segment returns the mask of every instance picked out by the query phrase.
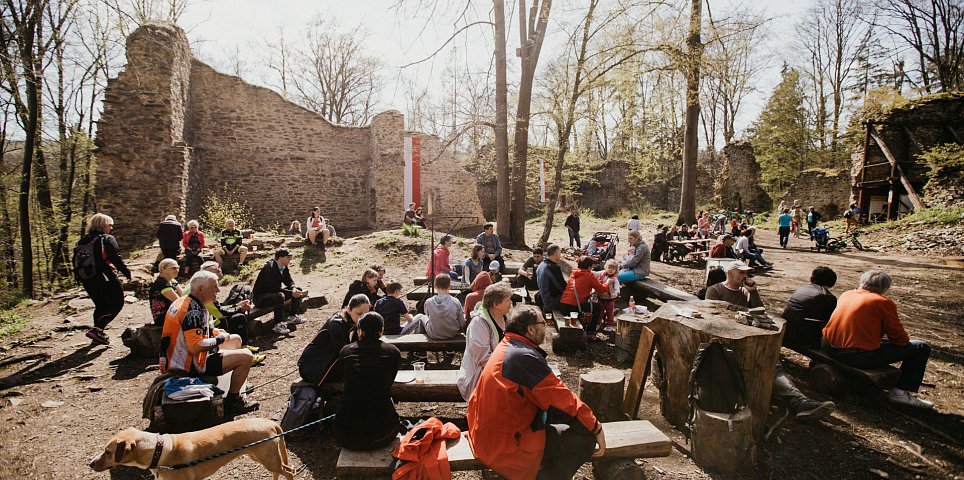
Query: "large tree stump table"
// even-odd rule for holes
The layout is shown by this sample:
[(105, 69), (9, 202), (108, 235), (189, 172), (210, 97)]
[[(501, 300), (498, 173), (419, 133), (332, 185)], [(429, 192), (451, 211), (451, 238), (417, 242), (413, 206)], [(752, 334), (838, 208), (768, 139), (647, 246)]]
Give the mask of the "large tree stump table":
[[(689, 411), (688, 397), (691, 391), (689, 380), (691, 370), (699, 345), (716, 338), (733, 350), (739, 361), (746, 383), (749, 408), (753, 416), (753, 436), (762, 440), (765, 430), (773, 383), (775, 368), (779, 357), (785, 321), (771, 313), (777, 329), (771, 330), (736, 323), (736, 312), (740, 308), (721, 301), (696, 301), (683, 302), (673, 301), (657, 310), (645, 322), (655, 334), (658, 359), (658, 371), (661, 381), (656, 382), (660, 392), (661, 413), (670, 423), (679, 428), (684, 428)], [(704, 318), (688, 318), (680, 315), (678, 309), (698, 310)]]

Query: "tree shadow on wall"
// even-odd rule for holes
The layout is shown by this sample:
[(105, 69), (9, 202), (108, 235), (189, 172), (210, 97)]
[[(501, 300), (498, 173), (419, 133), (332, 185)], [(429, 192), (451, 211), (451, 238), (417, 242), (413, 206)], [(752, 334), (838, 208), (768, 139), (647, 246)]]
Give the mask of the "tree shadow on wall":
[(326, 252), (308, 245), (305, 248), (299, 264), (303, 274), (308, 274), (317, 269), (323, 264), (326, 263), (327, 259)]

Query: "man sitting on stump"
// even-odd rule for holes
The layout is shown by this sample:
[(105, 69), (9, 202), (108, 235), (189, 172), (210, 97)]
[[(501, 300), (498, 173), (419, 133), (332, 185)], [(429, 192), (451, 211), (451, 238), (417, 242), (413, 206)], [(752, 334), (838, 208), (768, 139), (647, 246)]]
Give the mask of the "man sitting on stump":
[[(252, 294), (255, 306), (260, 307), (270, 307), (274, 309), (274, 324), (273, 331), (282, 335), (288, 334), (291, 330), (284, 324), (295, 325), (305, 322), (298, 314), (301, 302), (306, 292), (295, 286), (288, 267), (292, 257), (288, 249), (280, 248), (275, 253), (275, 259), (267, 261), (260, 271), (254, 285)], [(284, 304), (287, 299), (291, 301), (286, 318)]]
[(541, 247), (537, 247), (532, 250), (532, 255), (523, 264), (517, 274), (515, 287), (525, 287), (527, 291), (532, 290), (538, 290), (538, 284), (536, 280), (536, 270), (544, 259), (544, 252)]
[(225, 229), (220, 232), (220, 247), (214, 251), (215, 260), (218, 264), (223, 265), (223, 257), (228, 256), (239, 255), (238, 264), (243, 264), (249, 250), (242, 243), (243, 237), (241, 231), (237, 229), (233, 219), (227, 219), (225, 222)]
[[(763, 303), (761, 299), (755, 283), (747, 274), (753, 270), (741, 261), (735, 261), (723, 267), (727, 277), (726, 281), (709, 287), (706, 292), (706, 300), (721, 300), (745, 308), (763, 307)], [(818, 418), (826, 415), (835, 410), (836, 406), (832, 401), (819, 401), (811, 399), (801, 392), (783, 370), (777, 357), (772, 397), (780, 400), (788, 406), (796, 418)]]
[(499, 474), (511, 479), (571, 479), (581, 465), (590, 459), (602, 457), (606, 448), (605, 435), (592, 410), (564, 385), (547, 364), (546, 353), (538, 346), (546, 340), (546, 323), (536, 307), (522, 306), (511, 312), (504, 337), (485, 365), (476, 387), (469, 400), (466, 414), (469, 427), (468, 439), (479, 461)]
[(210, 326), (210, 316), (205, 306), (215, 300), (219, 291), (217, 276), (211, 272), (199, 271), (190, 280), (191, 294), (177, 299), (168, 310), (162, 331), (159, 371), (164, 374), (170, 370), (182, 372), (188, 376), (209, 376), (214, 377), (231, 372), (231, 382), (224, 404), (226, 415), (231, 417), (255, 410), (260, 406), (257, 402), (246, 402), (240, 395), (240, 390), (247, 378), (252, 364), (252, 352), (242, 347), (241, 338), (237, 335), (231, 335)]
[[(827, 325), (823, 330), (822, 346), (838, 361), (859, 368), (873, 368), (900, 362), (901, 374), (894, 388), (889, 390), (886, 397), (893, 403), (927, 409), (933, 408), (933, 402), (913, 396), (909, 392), (917, 392), (922, 383), (931, 348), (926, 342), (909, 338), (898, 316), (896, 304), (884, 295), (893, 283), (891, 277), (883, 271), (874, 269), (861, 274), (858, 288), (842, 294)], [(880, 340), (886, 335), (887, 342)]]

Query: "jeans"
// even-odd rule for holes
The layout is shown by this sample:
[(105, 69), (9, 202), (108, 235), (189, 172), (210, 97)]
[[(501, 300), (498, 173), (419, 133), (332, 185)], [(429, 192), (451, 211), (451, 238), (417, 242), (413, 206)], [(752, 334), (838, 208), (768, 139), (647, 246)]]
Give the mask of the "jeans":
[(799, 390), (788, 375), (784, 372), (778, 358), (774, 376), (774, 381), (771, 396), (771, 401), (777, 401), (784, 404), (795, 412), (801, 403), (809, 398)]
[(781, 247), (785, 248), (787, 247), (790, 233), (790, 227), (784, 227), (782, 226), (778, 228), (779, 241)]
[(762, 256), (762, 254), (756, 251), (745, 250), (742, 255), (743, 259), (747, 261), (749, 266), (754, 266), (759, 263), (764, 265), (767, 263)]
[(817, 224), (816, 222), (808, 222), (808, 234), (810, 238), (811, 242), (813, 239), (813, 231)]
[(574, 231), (570, 229), (568, 230), (569, 236), (569, 243), (570, 249), (572, 246), (575, 241), (576, 247), (581, 248), (581, 241), (580, 236), (578, 231)]
[(871, 351), (850, 351), (833, 348), (824, 340), (820, 341), (823, 348), (829, 352), (832, 357), (841, 362), (859, 368), (874, 368), (901, 362), (900, 370), (901, 374), (896, 384), (897, 388), (908, 391), (917, 392), (922, 383), (924, 374), (931, 349), (930, 345), (920, 340), (912, 339), (907, 345), (901, 346), (886, 342), (882, 342), (879, 349)]
[[(595, 436), (578, 420), (554, 408), (550, 408), (547, 415), (546, 426), (546, 443), (540, 470), (536, 479), (556, 480), (561, 479), (571, 479), (578, 470), (590, 457), (595, 449)], [(571, 426), (560, 434), (551, 424), (565, 424)]]
[(635, 270), (622, 270), (617, 274), (617, 279), (621, 284), (628, 283), (635, 281), (644, 280), (646, 276), (641, 276), (636, 274)]

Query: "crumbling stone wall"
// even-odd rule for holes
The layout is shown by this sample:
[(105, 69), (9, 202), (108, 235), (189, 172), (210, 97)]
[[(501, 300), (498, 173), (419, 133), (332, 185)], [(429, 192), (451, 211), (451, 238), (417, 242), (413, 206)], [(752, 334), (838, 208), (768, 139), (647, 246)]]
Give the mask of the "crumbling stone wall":
[(723, 149), (724, 163), (723, 168), (716, 186), (716, 195), (718, 205), (728, 208), (738, 208), (742, 210), (748, 209), (757, 212), (769, 211), (772, 207), (772, 200), (761, 186), (760, 177), (760, 167), (755, 158), (752, 143), (745, 141), (738, 141), (726, 145)]
[(782, 200), (789, 205), (795, 200), (800, 200), (803, 207), (814, 206), (816, 211), (821, 214), (824, 220), (839, 216), (848, 208), (850, 201), (850, 172), (846, 169), (833, 170), (829, 169), (810, 169), (800, 172), (788, 191), (777, 201)]
[(421, 137), (422, 159), (437, 157), (437, 161), (422, 168), (421, 192), (435, 191), (436, 213), (482, 212), (474, 182), (446, 183), (469, 175), (446, 154), (440, 155), (441, 143), (434, 137), (404, 131), (404, 115), (394, 110), (376, 115), (369, 126), (357, 127), (332, 124), (317, 114), (289, 102), (271, 90), (247, 84), (239, 78), (222, 74), (192, 57), (185, 32), (171, 24), (158, 23), (142, 26), (127, 39), (128, 66), (115, 78), (109, 80), (96, 142), (98, 149), (98, 173), (97, 192), (100, 211), (119, 217), (116, 227), (117, 237), (128, 246), (152, 242), (157, 223), (166, 215), (175, 214), (195, 218), (203, 211), (205, 196), (227, 189), (241, 193), (252, 210), (256, 227), (285, 226), (294, 219), (303, 221), (311, 206), (321, 206), (323, 215), (331, 219), (342, 232), (399, 226), (403, 211), (403, 136), (416, 135)]
[[(647, 206), (662, 210), (675, 211), (679, 209), (681, 195), (682, 175), (677, 175), (666, 180), (654, 182), (641, 182), (629, 174), (630, 166), (622, 160), (615, 159), (591, 171), (595, 182), (583, 182), (576, 191), (575, 202), (582, 207), (591, 209), (599, 216), (609, 216), (617, 213), (621, 210)], [(697, 205), (709, 203), (713, 197), (713, 179), (700, 165), (697, 175)]]

